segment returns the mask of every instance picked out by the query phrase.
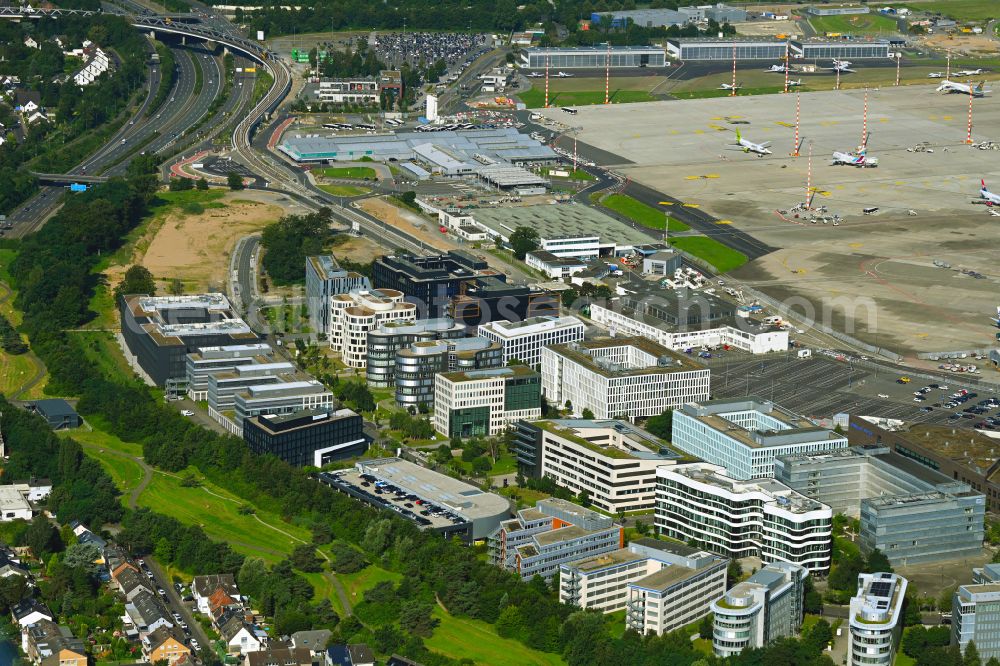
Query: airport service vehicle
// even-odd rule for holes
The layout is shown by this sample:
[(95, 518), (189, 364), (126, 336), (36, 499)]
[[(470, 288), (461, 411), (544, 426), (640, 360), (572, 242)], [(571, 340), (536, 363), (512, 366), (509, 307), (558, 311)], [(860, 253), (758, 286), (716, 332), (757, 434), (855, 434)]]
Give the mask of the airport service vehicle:
[(742, 137), (740, 132), (737, 128), (736, 133), (736, 143), (732, 144), (727, 144), (726, 149), (741, 150), (746, 153), (754, 153), (761, 157), (772, 153), (769, 148), (772, 142), (755, 143)]
[(971, 95), (974, 97), (983, 97), (987, 94), (993, 91), (985, 88), (985, 81), (981, 81), (978, 85), (972, 86), (971, 82), (965, 84), (951, 81), (946, 79), (942, 83), (936, 90), (939, 92), (955, 93), (967, 95)]

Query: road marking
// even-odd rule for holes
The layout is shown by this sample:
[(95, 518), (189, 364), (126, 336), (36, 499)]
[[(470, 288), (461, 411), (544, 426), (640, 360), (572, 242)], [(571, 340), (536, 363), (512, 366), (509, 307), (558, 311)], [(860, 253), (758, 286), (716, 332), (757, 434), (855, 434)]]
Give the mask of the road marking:
[(662, 201), (657, 203), (659, 203), (659, 205), (674, 205), (677, 203), (675, 202)]
[(684, 207), (695, 208), (699, 208), (701, 204), (693, 203), (684, 203), (683, 205)]
[(864, 244), (859, 242), (853, 242), (849, 244), (849, 247), (856, 249), (863, 247)]
[(733, 221), (729, 220), (718, 220), (717, 219), (716, 224), (721, 225), (731, 225)]

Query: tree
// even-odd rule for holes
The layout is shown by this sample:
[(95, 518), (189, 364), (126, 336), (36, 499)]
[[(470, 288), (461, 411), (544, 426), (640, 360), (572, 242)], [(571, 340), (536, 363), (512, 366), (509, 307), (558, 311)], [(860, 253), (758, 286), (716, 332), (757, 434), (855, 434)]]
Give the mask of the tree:
[(96, 562), (100, 555), (99, 550), (96, 545), (89, 543), (77, 543), (68, 547), (63, 557), (63, 564), (67, 567), (73, 569), (81, 569), (89, 574), (93, 574), (97, 572), (98, 566)]
[(415, 205), (416, 195), (416, 191), (408, 191), (402, 192), (399, 196), (400, 201), (406, 205), (411, 207)]
[(963, 666), (981, 666), (982, 662), (975, 643), (974, 640), (970, 640), (966, 647), (963, 659)]
[(488, 458), (484, 456), (480, 456), (473, 459), (471, 467), (474, 474), (478, 476), (483, 476), (492, 469), (492, 465)]
[(587, 420), (591, 420), (595, 419), (594, 413), (588, 408), (584, 408), (581, 414), (581, 418)]
[(579, 503), (584, 507), (587, 508), (591, 506), (591, 499), (589, 491), (584, 489), (579, 493), (577, 498)]
[(538, 232), (534, 227), (523, 226), (519, 226), (509, 235), (509, 243), (516, 258), (522, 262), (525, 258), (526, 253), (536, 250), (539, 246), (540, 238)]
[(735, 559), (730, 561), (727, 570), (727, 588), (731, 587), (741, 580), (743, 576), (743, 570), (739, 561)]
[(414, 635), (425, 637), (429, 637), (440, 621), (431, 616), (432, 604), (417, 600), (409, 600), (401, 603), (399, 610), (399, 622), (402, 629)]
[(952, 613), (953, 595), (956, 587), (950, 587), (943, 590), (937, 602), (938, 608), (942, 613)]
[(659, 438), (669, 440), (671, 436), (672, 428), (672, 410), (668, 409), (660, 414), (649, 418), (646, 424), (646, 430)]
[(180, 295), (184, 293), (184, 286), (182, 281), (178, 278), (173, 278), (170, 283), (169, 290), (172, 295)]
[(230, 172), (227, 176), (227, 184), (230, 190), (242, 190), (244, 187), (243, 183), (243, 179), (241, 175), (235, 172)]
[(209, 190), (209, 185), (206, 179), (203, 177), (197, 180), (196, 185), (197, 190), (204, 191)]
[(873, 549), (867, 558), (865, 570), (866, 573), (885, 572), (890, 573), (894, 572), (887, 557), (878, 549)]
[(339, 541), (334, 541), (330, 548), (330, 552), (332, 557), (332, 562), (331, 566), (335, 572), (343, 574), (355, 573), (367, 567), (369, 563), (359, 551)]
[(316, 554), (315, 547), (311, 544), (301, 544), (295, 547), (291, 555), (291, 562), (294, 567), (306, 573), (315, 573), (321, 571), (321, 560)]
[(148, 269), (141, 265), (136, 264), (129, 267), (125, 273), (121, 281), (115, 290), (115, 295), (116, 299), (126, 295), (138, 294), (155, 295), (156, 290), (154, 278)]
[(43, 559), (49, 554), (61, 551), (63, 546), (58, 530), (53, 526), (45, 516), (40, 514), (33, 519), (23, 536), (24, 544), (29, 547), (36, 558)]
[(700, 638), (707, 640), (712, 640), (714, 625), (711, 613), (702, 618), (699, 624), (699, 632)]

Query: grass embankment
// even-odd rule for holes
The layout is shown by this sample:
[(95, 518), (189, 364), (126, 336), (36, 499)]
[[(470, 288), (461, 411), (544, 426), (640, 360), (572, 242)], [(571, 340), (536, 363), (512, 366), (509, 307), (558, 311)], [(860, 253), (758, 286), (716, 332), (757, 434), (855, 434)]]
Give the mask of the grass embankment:
[(938, 0), (931, 2), (918, 2), (898, 4), (893, 3), (892, 6), (901, 7), (907, 7), (914, 11), (929, 13), (939, 13), (958, 21), (980, 21), (992, 19), (997, 17), (997, 5), (996, 0)]
[(639, 201), (627, 195), (619, 194), (611, 194), (600, 201), (602, 205), (614, 211), (647, 228), (662, 230), (667, 226), (669, 232), (681, 232), (691, 230), (688, 225), (670, 217), (665, 213)]
[(273, 76), (259, 67), (255, 76), (253, 93), (250, 107), (253, 108), (260, 102), (271, 88), (273, 84)]
[(725, 273), (741, 266), (748, 261), (746, 255), (734, 250), (711, 238), (700, 236), (692, 236), (688, 237), (676, 238), (670, 240), (671, 245), (701, 259), (709, 264), (719, 273)]
[[(577, 91), (561, 91), (557, 92), (550, 89), (549, 96), (549, 106), (578, 106), (604, 104), (605, 98), (605, 90)], [(612, 90), (610, 97), (611, 103), (630, 103), (655, 101), (657, 98), (642, 90)], [(517, 95), (528, 108), (543, 108), (545, 101), (545, 93), (543, 88), (533, 88)]]
[(343, 185), (319, 184), (318, 187), (329, 194), (336, 196), (351, 197), (360, 196), (369, 193), (370, 190), (359, 186)]
[(312, 170), (314, 174), (329, 178), (354, 179), (374, 179), (377, 175), (375, 170), (370, 167), (330, 167), (326, 168)]
[(491, 626), (481, 621), (454, 617), (448, 614), (441, 607), (434, 607), (433, 616), (442, 622), (425, 642), (429, 649), (454, 659), (470, 659), (477, 664), (517, 664), (521, 666), (558, 666), (566, 663), (559, 655), (534, 651), (517, 641), (500, 638)]
[[(12, 397), (36, 374), (36, 362), (30, 354), (8, 354), (0, 349), (0, 393), (8, 397)], [(0, 306), (0, 312), (15, 328), (21, 324), (22, 314), (12, 306), (17, 294), (12, 290)], [(10, 278), (7, 268), (16, 256), (16, 251), (8, 249), (0, 249), (0, 281), (10, 287)], [(23, 394), (19, 395), (19, 399), (39, 399), (45, 397), (43, 391), (47, 379), (43, 378), (39, 383)], [(6, 290), (0, 288), (0, 298), (7, 294)]]
[(877, 13), (867, 13), (869, 14), (823, 16), (810, 16), (809, 22), (816, 31), (821, 35), (828, 33), (855, 34), (853, 35), (868, 34), (898, 33), (898, 26), (896, 20), (888, 16)]
[[(573, 171), (569, 171), (569, 176), (553, 176), (557, 178), (581, 181), (591, 181), (595, 180), (595, 177), (586, 171), (578, 169)], [(557, 169), (541, 168), (541, 174), (547, 176), (552, 176), (552, 172), (553, 171), (566, 171), (563, 169)]]

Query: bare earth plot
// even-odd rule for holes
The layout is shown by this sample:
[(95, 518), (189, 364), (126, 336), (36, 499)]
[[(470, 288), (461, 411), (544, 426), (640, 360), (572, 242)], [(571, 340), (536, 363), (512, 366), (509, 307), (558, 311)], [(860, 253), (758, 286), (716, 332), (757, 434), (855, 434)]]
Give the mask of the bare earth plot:
[[(830, 309), (827, 323), (842, 328), (844, 312), (856, 312), (858, 338), (904, 353), (990, 346), (996, 331), (989, 320), (997, 304), (1000, 246), (994, 239), (998, 221), (983, 207), (969, 203), (978, 197), (980, 177), (1000, 188), (1000, 163), (995, 152), (966, 147), (968, 97), (935, 93), (930, 85), (871, 90), (867, 128), (871, 132), (870, 153), (881, 160), (877, 170), (830, 165), (831, 152), (852, 150), (861, 142), (864, 91), (802, 93), (802, 157), (790, 157), (794, 140), (795, 98), (791, 94), (580, 108), (572, 123), (581, 128), (580, 140), (632, 161), (615, 169), (633, 180), (694, 204), (780, 250), (740, 268), (735, 276), (779, 298), (797, 297), (817, 312)], [(812, 185), (817, 190), (814, 206), (824, 205), (845, 219), (839, 226), (812, 224), (776, 213), (805, 200), (809, 143), (813, 146)], [(974, 140), (1000, 139), (1000, 102), (990, 97), (974, 100)], [(773, 154), (761, 158), (725, 149), (737, 129), (754, 142), (771, 141)], [(934, 268), (934, 259), (982, 273), (987, 279), (974, 279), (954, 270)], [(925, 140), (935, 152), (907, 152)], [(861, 215), (864, 207), (879, 207), (877, 216)], [(559, 109), (549, 109), (545, 114), (562, 121)]]

